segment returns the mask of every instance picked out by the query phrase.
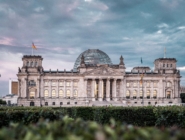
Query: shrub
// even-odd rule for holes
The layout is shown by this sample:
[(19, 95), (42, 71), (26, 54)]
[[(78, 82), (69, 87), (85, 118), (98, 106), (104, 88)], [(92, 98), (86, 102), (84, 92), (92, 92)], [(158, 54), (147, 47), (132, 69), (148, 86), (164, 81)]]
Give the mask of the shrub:
[(51, 121), (58, 120), (64, 116), (68, 116), (75, 119), (76, 118), (81, 118), (84, 120), (96, 121), (100, 124), (108, 124), (110, 119), (112, 118), (119, 122), (127, 124), (131, 124), (137, 126), (171, 126), (175, 125), (178, 127), (185, 128), (185, 108), (183, 107), (177, 106), (173, 106), (171, 107), (67, 107), (69, 108), (62, 107), (58, 108), (36, 107), (15, 107), (11, 108), (11, 107), (0, 108), (0, 127), (5, 126), (9, 126), (7, 125), (11, 122), (21, 122), (25, 124), (34, 123), (36, 123), (40, 118), (47, 119)]
[(58, 121), (50, 122), (44, 121), (42, 120), (35, 124), (36, 125), (29, 124), (31, 125), (26, 126), (21, 123), (12, 123), (8, 126), (10, 127), (5, 127), (2, 129), (0, 129), (0, 139), (5, 140), (16, 140), (14, 139), (23, 140), (52, 140), (56, 139), (57, 140), (61, 139), (68, 140), (120, 140), (124, 139), (129, 140), (135, 140), (133, 139), (140, 140), (168, 140), (185, 139), (185, 135), (184, 130), (179, 130), (175, 128), (161, 130), (154, 127), (135, 127), (131, 125), (127, 125), (116, 122), (112, 119), (109, 124), (110, 125), (101, 125), (96, 122), (90, 121), (84, 121), (81, 119), (74, 119), (66, 117), (63, 117), (62, 120)]

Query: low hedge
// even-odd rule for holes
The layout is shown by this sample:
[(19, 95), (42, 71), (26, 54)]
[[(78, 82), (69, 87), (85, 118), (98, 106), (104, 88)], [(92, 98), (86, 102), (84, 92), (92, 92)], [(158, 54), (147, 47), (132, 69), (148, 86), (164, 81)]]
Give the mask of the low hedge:
[(144, 127), (146, 128), (135, 127), (131, 125), (127, 125), (116, 122), (112, 119), (108, 125), (100, 125), (96, 122), (88, 121), (84, 121), (80, 119), (74, 119), (66, 117), (63, 117), (63, 119), (59, 121), (56, 121), (49, 123), (46, 121), (40, 121), (36, 124), (34, 125), (30, 125), (26, 126), (21, 123), (14, 124), (10, 124), (10, 126), (9, 127), (5, 127), (2, 129), (0, 129), (0, 139), (5, 140), (16, 140), (14, 139), (21, 140), (57, 140), (61, 139), (66, 140), (124, 140), (178, 140), (176, 139), (181, 140), (185, 139), (185, 130), (179, 130), (175, 128), (161, 130), (154, 127)]
[(75, 119), (76, 118), (81, 118), (84, 120), (88, 120), (95, 121), (101, 124), (105, 124), (108, 123), (111, 118), (113, 118), (117, 121), (128, 124), (132, 124), (136, 126), (171, 126), (175, 125), (182, 128), (185, 128), (185, 107), (173, 106), (171, 107), (70, 107), (66, 108), (62, 107), (57, 108), (37, 107), (19, 107), (9, 108), (7, 107), (6, 109), (0, 108), (0, 127), (5, 126), (9, 126), (7, 125), (11, 122), (23, 122), (24, 124), (35, 123), (41, 118), (47, 119), (51, 121), (58, 120), (64, 116), (68, 115), (70, 117)]

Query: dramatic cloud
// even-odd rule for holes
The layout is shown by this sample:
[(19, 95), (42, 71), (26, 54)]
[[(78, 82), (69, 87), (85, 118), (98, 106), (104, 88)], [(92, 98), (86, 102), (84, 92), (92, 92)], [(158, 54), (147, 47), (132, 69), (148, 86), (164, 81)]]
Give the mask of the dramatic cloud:
[(39, 49), (33, 53), (36, 55), (40, 55), (44, 58), (43, 63), (44, 69), (62, 70), (64, 69), (71, 70), (78, 55), (87, 49), (99, 49), (107, 53), (114, 63), (119, 63), (119, 58), (122, 54), (128, 71), (133, 67), (140, 65), (140, 59), (142, 56), (144, 64), (153, 68), (153, 64), (154, 60), (160, 57), (163, 57), (164, 47), (167, 49), (167, 57), (175, 58), (178, 60), (177, 65), (180, 70), (183, 77), (181, 81), (181, 85), (185, 85), (185, 67), (185, 61), (184, 57), (185, 49), (185, 15), (185, 0), (114, 0), (57, 0), (53, 1), (49, 0), (0, 0), (0, 65), (1, 63), (0, 72), (1, 75), (0, 80), (0, 94), (4, 95), (8, 93), (8, 78), (16, 78), (18, 67), (22, 66), (21, 56), (31, 54), (31, 44), (33, 41), (38, 48)]

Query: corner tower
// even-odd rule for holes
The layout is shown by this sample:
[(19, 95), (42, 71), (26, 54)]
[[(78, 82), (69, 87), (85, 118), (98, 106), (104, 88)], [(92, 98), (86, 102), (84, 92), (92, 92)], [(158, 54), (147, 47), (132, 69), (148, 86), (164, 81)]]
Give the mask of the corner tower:
[(24, 55), (22, 59), (23, 63), (23, 65), (21, 69), (21, 71), (19, 68), (19, 72), (28, 72), (30, 73), (41, 72), (43, 71), (42, 62), (43, 58), (40, 56), (25, 55)]
[[(23, 105), (31, 106), (31, 104), (29, 105), (25, 103), (30, 103), (27, 101), (31, 101), (37, 98), (40, 98), (41, 96), (41, 88), (40, 90), (41, 84), (41, 77), (43, 73), (42, 60), (44, 59), (40, 56), (28, 55), (24, 55), (22, 59), (23, 63), (22, 68), (20, 68), (19, 67), (17, 76), (18, 78), (18, 94), (19, 96), (18, 101), (18, 105)], [(39, 106), (40, 101), (34, 102)]]
[(178, 70), (176, 68), (176, 64), (177, 60), (174, 58), (158, 58), (160, 59), (156, 59), (154, 62), (155, 67), (154, 71), (157, 73), (166, 74), (174, 74), (178, 72)]

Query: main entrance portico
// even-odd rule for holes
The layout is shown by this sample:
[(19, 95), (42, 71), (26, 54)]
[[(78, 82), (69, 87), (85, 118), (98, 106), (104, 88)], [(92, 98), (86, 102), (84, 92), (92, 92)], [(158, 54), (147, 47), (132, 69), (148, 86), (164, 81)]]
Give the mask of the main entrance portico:
[(123, 78), (121, 79), (120, 77), (119, 79), (111, 78), (99, 77), (101, 78), (89, 78), (84, 79), (86, 89), (85, 90), (87, 95), (92, 95), (90, 96), (92, 101), (112, 101), (110, 100), (116, 101), (120, 99), (122, 97), (120, 96), (123, 92)]

